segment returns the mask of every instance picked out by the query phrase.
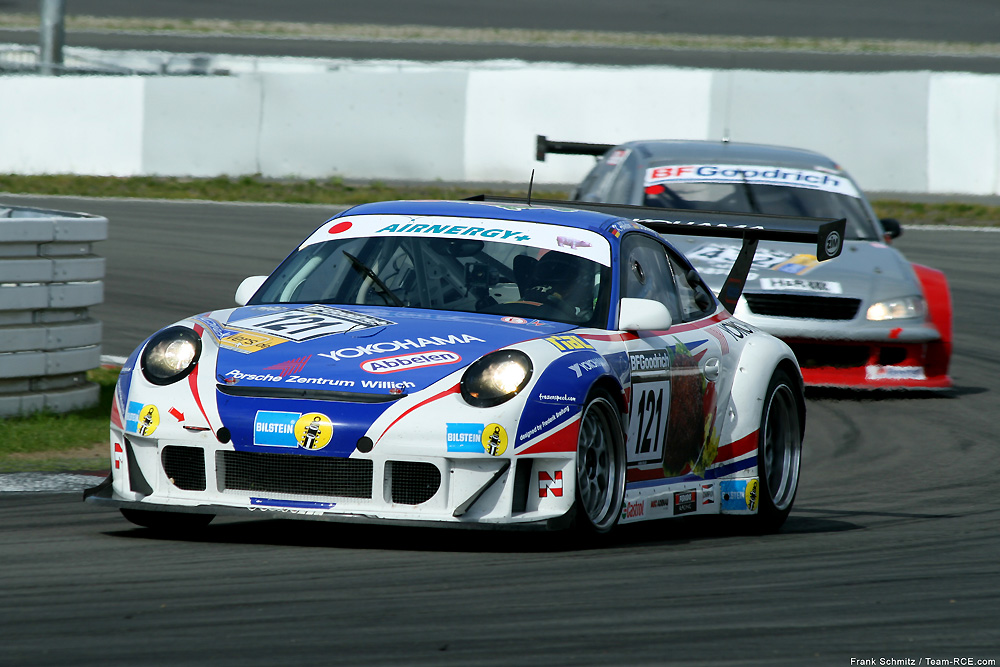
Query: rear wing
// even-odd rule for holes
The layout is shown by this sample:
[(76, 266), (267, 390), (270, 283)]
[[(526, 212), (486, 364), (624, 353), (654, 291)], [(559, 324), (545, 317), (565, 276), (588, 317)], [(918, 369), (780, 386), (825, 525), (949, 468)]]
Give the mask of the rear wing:
[(599, 144), (572, 142), (557, 142), (548, 140), (544, 135), (536, 135), (536, 161), (545, 161), (546, 154), (591, 155), (598, 158), (615, 145), (613, 144)]
[(595, 211), (630, 220), (643, 225), (661, 234), (672, 234), (742, 239), (742, 247), (719, 295), (720, 300), (731, 314), (734, 310), (745, 285), (759, 240), (815, 243), (817, 261), (824, 261), (835, 258), (841, 254), (847, 219), (827, 219), (743, 213), (664, 208), (576, 201), (527, 199), (487, 195), (476, 195), (468, 200), (504, 203), (514, 203)]

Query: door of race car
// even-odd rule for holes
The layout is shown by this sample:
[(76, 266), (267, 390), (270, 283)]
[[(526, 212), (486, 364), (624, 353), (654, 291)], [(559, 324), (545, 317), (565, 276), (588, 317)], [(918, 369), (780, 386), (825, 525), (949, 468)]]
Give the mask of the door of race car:
[(648, 467), (660, 464), (667, 478), (693, 472), (700, 473), (714, 461), (718, 444), (715, 428), (718, 398), (716, 388), (721, 366), (721, 342), (710, 331), (714, 303), (696, 297), (696, 289), (689, 284), (687, 270), (665, 245), (644, 234), (635, 233), (624, 236), (621, 248), (622, 296), (657, 300), (666, 304), (674, 322), (668, 331), (640, 331), (639, 338), (625, 341), (630, 360), (631, 376), (627, 453), (629, 465)]

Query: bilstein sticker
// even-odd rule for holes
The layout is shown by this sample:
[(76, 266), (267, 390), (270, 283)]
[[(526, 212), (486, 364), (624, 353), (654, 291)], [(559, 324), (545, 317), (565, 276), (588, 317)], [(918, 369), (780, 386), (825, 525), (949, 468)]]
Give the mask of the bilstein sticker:
[(254, 430), (254, 444), (260, 446), (299, 448), (318, 451), (330, 443), (333, 433), (333, 424), (327, 416), (320, 413), (306, 413), (271, 411), (258, 411), (255, 417)]
[(294, 431), (296, 440), (300, 447), (310, 450), (319, 450), (326, 446), (332, 438), (333, 426), (328, 417), (319, 413), (305, 413), (295, 423)]
[(756, 511), (758, 502), (759, 482), (757, 479), (750, 479), (747, 484), (744, 497), (747, 508), (751, 511)]
[(484, 425), (480, 423), (446, 423), (446, 440), (448, 452), (463, 452), (478, 453), (483, 451), (482, 437)]
[(502, 456), (506, 450), (508, 441), (507, 433), (504, 428), (499, 424), (493, 423), (487, 425), (483, 430), (481, 437), (481, 443), (486, 452), (492, 456)]
[(149, 404), (145, 405), (131, 400), (128, 405), (126, 415), (125, 430), (143, 436), (152, 436), (160, 423), (159, 412), (155, 405)]

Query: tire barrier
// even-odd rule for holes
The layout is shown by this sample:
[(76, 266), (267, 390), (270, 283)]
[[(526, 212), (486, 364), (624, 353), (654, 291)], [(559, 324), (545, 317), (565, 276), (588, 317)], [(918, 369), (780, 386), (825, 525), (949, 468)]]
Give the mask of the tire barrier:
[(93, 243), (107, 239), (108, 220), (95, 215), (7, 206), (0, 203), (0, 416), (27, 414), (40, 411), (65, 412), (97, 405), (100, 388), (86, 379), (86, 372), (100, 365), (102, 332), (101, 323), (91, 317), (88, 308), (103, 302), (104, 258), (94, 254)]

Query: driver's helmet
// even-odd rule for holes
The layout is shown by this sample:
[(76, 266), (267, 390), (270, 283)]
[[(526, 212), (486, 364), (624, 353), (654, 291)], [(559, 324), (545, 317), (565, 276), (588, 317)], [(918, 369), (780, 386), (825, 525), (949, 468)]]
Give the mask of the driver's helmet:
[(579, 312), (591, 311), (593, 304), (594, 277), (593, 264), (590, 260), (556, 251), (549, 251), (540, 258), (534, 270), (532, 291), (550, 302), (559, 302), (566, 307), (575, 308)]

